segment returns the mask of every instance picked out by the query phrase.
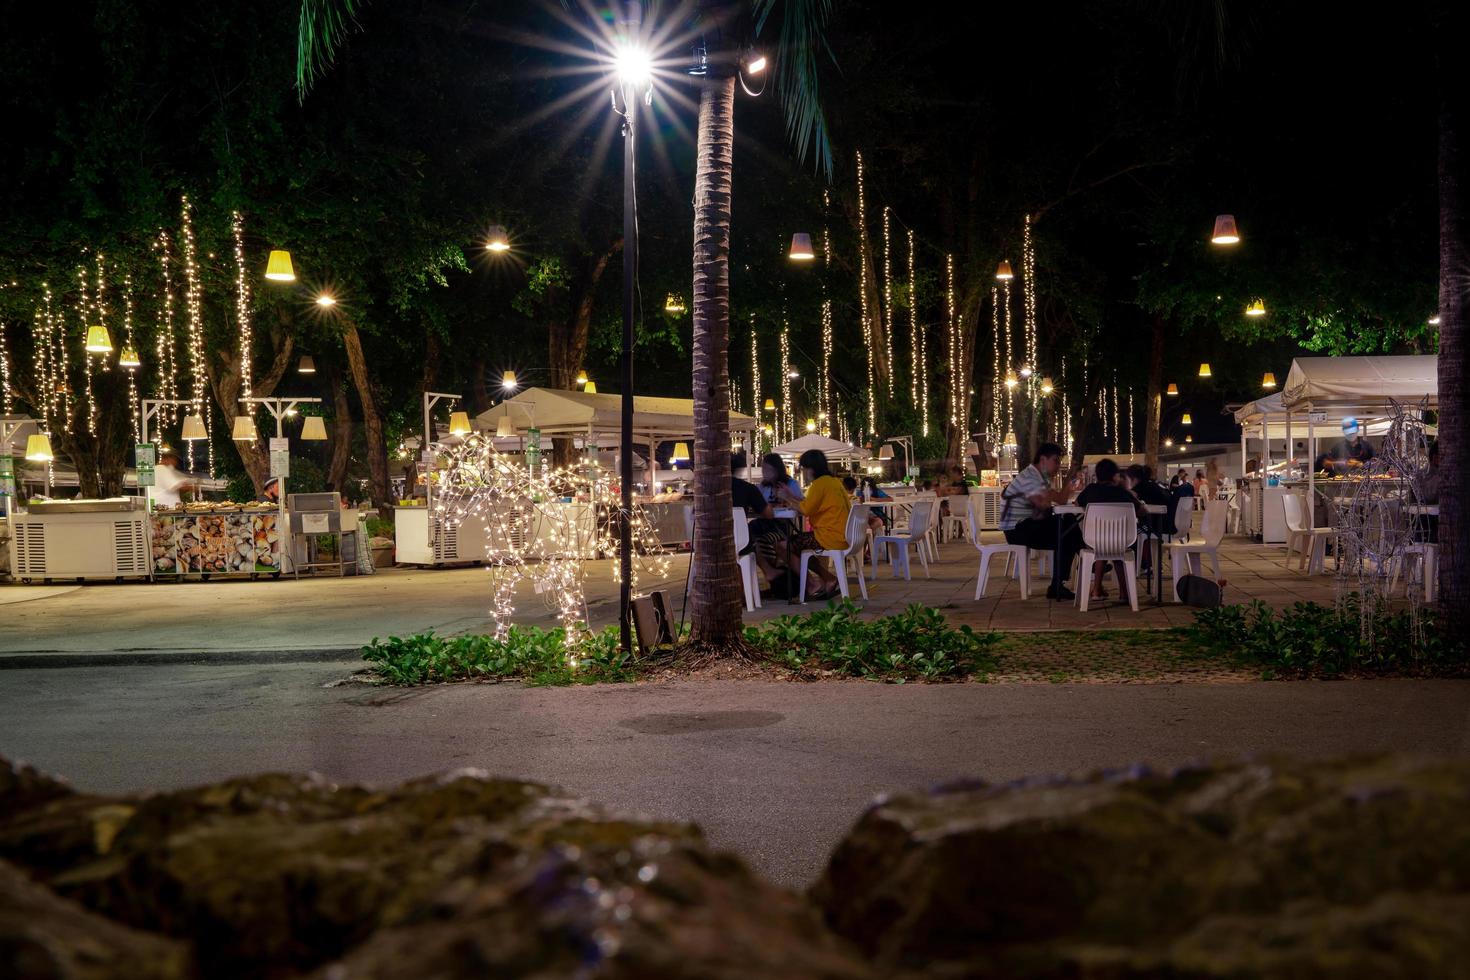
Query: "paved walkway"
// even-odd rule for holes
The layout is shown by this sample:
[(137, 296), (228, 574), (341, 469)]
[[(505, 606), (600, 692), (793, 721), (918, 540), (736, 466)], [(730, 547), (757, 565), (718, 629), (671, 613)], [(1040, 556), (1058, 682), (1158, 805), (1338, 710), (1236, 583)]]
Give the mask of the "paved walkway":
[(0, 752), (70, 778), (82, 789), (112, 792), (172, 788), (263, 770), (320, 771), (332, 779), (386, 783), (464, 766), (554, 784), (620, 808), (702, 824), (715, 846), (736, 850), (781, 884), (803, 887), (817, 875), (832, 847), (875, 795), (969, 777), (996, 780), (1146, 762), (1161, 765), (1274, 750), (1309, 756), (1393, 749), (1438, 756), (1470, 757), (1470, 682), (1407, 680), (1157, 685), (883, 685), (859, 682), (687, 681), (547, 689), (508, 684), (395, 689), (327, 685), (349, 673), (354, 664), (286, 664), (270, 666), (178, 666), (6, 671), (0, 678)]
[[(9, 584), (0, 587), (0, 665), (15, 663), (18, 657), (113, 654), (130, 657), (248, 654), (301, 660), (308, 652), (349, 654), (373, 638), (432, 630), (447, 634), (489, 629), (490, 575), (485, 569), (399, 569), (366, 577), (263, 581), (103, 584), (75, 587)], [(1046, 601), (1039, 587), (1027, 603), (1020, 600), (1018, 583), (1000, 577), (998, 560), (989, 597), (973, 600), (978, 555), (972, 546), (962, 541), (944, 544), (928, 579), (915, 563), (914, 581), (893, 580), (889, 566), (882, 565), (864, 608), (874, 616), (894, 612), (916, 602), (943, 610), (953, 621), (997, 629), (1093, 629), (1185, 625), (1193, 614), (1180, 606), (1146, 603), (1137, 615), (1115, 598), (1083, 614), (1070, 604)], [(1227, 602), (1259, 598), (1277, 607), (1300, 600), (1333, 601), (1333, 578), (1329, 575), (1306, 576), (1284, 567), (1282, 548), (1231, 539), (1222, 548), (1223, 575), (1228, 581)], [(595, 627), (615, 622), (617, 597), (608, 561), (588, 563), (588, 611)], [(547, 603), (526, 584), (517, 600), (518, 621), (550, 624), (555, 620)], [(677, 555), (666, 579), (650, 586), (668, 589), (676, 614), (681, 605), (688, 559)], [(777, 601), (746, 617), (749, 622), (815, 608)]]

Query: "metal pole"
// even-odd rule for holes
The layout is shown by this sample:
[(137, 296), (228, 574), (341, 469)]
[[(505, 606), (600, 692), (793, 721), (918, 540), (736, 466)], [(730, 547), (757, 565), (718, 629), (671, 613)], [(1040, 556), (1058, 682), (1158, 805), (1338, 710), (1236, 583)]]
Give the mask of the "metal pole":
[[(632, 527), (631, 521), (633, 472), (632, 459), (633, 422), (633, 384), (634, 310), (637, 249), (635, 166), (635, 143), (638, 94), (633, 84), (623, 85), (624, 117), (624, 162), (623, 185), (624, 208), (623, 285), (623, 331), (621, 357), (621, 404), (620, 459), (621, 507), (619, 527), (620, 545), (620, 603), (619, 607), (620, 639), (623, 651), (633, 653), (631, 630)], [(635, 37), (639, 25), (632, 19), (639, 16), (638, 4), (630, 4), (629, 34)]]

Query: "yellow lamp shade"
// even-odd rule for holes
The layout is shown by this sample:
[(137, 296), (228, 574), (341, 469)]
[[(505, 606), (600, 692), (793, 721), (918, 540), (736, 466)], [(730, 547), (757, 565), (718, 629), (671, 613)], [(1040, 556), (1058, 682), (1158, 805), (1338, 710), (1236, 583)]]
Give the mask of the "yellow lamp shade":
[(575, 382), (576, 386), (585, 386), (590, 381), (585, 371), (583, 371), (578, 373)]
[(1273, 372), (1267, 371), (1264, 375), (1262, 381), (1263, 388), (1274, 388), (1277, 386), (1277, 382)]
[(1014, 275), (1011, 265), (1008, 260), (1003, 260), (999, 263), (995, 275), (996, 280), (1007, 281), (1013, 279)]
[(806, 431), (810, 433), (815, 431), (817, 426), (815, 418), (808, 418), (806, 421)]
[(1185, 438), (1185, 442), (1188, 443), (1192, 443), (1192, 435), (1187, 435)]
[(459, 437), (466, 436), (472, 432), (472, 428), (467, 413), (462, 411), (456, 411), (451, 413), (449, 426), (451, 435)]
[(773, 412), (776, 410), (776, 404), (774, 399), (769, 398), (764, 401), (763, 410)]
[(28, 462), (51, 462), (54, 458), (48, 434), (39, 433), (28, 436), (27, 440), (25, 457)]
[(301, 438), (306, 441), (323, 441), (328, 439), (323, 417), (319, 416), (307, 416), (304, 420)]
[(200, 414), (191, 414), (184, 417), (182, 426), (181, 439), (188, 441), (207, 439), (207, 430)]
[(789, 259), (795, 261), (808, 261), (814, 259), (814, 252), (810, 233), (793, 233), (789, 253)]
[(1198, 377), (1206, 378), (1211, 377), (1212, 374), (1210, 364), (1207, 362), (1202, 362), (1198, 372)]
[(1053, 380), (1049, 377), (1043, 377), (1041, 381), (1041, 390), (1043, 394), (1051, 394), (1054, 390)]
[(671, 461), (687, 461), (690, 457), (688, 445), (683, 442), (677, 442), (670, 457)]
[(894, 458), (894, 450), (892, 446), (884, 444), (886, 445), (881, 446), (878, 453), (878, 458), (881, 460), (888, 460)]
[(1170, 383), (1167, 388), (1166, 394), (1170, 396), (1178, 396), (1180, 392), (1176, 383)]
[(1230, 214), (1221, 214), (1216, 216), (1211, 239), (1211, 243), (1219, 245), (1233, 245), (1238, 243), (1240, 239), (1234, 216)]
[(1182, 418), (1182, 425), (1192, 425), (1192, 418), (1190, 413), (1185, 413)]
[(686, 308), (681, 296), (674, 293), (667, 294), (665, 310), (670, 313), (678, 314), (684, 312)]
[(233, 422), (232, 439), (236, 441), (255, 441), (258, 437), (254, 417), (247, 415), (235, 417)]
[(267, 268), (265, 275), (266, 279), (277, 281), (294, 281), (296, 277), (289, 252), (284, 250), (272, 250), (269, 254)]
[(585, 393), (593, 394), (597, 393), (597, 387), (594, 381), (589, 380), (585, 385), (583, 389)]
[(1018, 440), (1014, 431), (1006, 431), (1004, 438), (1004, 445), (1008, 447), (1014, 447), (1018, 446)]
[(313, 357), (310, 355), (303, 355), (299, 360), (297, 369), (299, 374), (315, 374), (316, 370)]
[(772, 426), (768, 424), (762, 427), (762, 431), (765, 435), (769, 436), (773, 435), (774, 431)]
[(511, 249), (505, 229), (499, 225), (491, 225), (487, 236), (486, 249), (493, 252), (503, 252)]
[(513, 422), (509, 416), (503, 416), (497, 421), (496, 438), (503, 438), (514, 437), (517, 433)]
[(1263, 300), (1258, 298), (1252, 301), (1245, 310), (1247, 316), (1255, 317), (1264, 316), (1267, 312)]
[(85, 348), (88, 353), (110, 353), (113, 349), (108, 329), (104, 326), (89, 326), (87, 331)]
[(502, 380), (502, 387), (506, 389), (513, 389), (517, 387), (518, 383), (516, 374), (513, 370), (503, 371)]
[(119, 356), (119, 366), (130, 369), (141, 366), (141, 361), (135, 348), (129, 345), (123, 347)]

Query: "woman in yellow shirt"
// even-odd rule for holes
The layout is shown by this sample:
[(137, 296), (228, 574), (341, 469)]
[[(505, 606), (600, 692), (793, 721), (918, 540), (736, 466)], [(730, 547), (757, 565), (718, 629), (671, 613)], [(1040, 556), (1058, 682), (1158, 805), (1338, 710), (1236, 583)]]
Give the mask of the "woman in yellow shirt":
[[(802, 454), (798, 464), (807, 482), (805, 497), (799, 500), (785, 488), (778, 488), (777, 493), (785, 503), (799, 510), (807, 518), (812, 530), (798, 533), (791, 538), (788, 548), (787, 561), (793, 572), (799, 572), (800, 553), (804, 551), (839, 550), (846, 548), (846, 530), (852, 501), (840, 480), (832, 475), (825, 455), (819, 450), (810, 450)], [(829, 598), (840, 591), (836, 577), (823, 559), (815, 557), (810, 565), (809, 580), (809, 601)], [(814, 586), (810, 580), (813, 572), (818, 580)]]

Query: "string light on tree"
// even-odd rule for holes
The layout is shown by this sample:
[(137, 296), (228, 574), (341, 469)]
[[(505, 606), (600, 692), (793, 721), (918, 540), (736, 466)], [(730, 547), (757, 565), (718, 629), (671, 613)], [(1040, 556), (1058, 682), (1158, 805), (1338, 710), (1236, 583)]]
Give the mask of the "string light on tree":
[(239, 337), (239, 372), (241, 380), (241, 388), (244, 398), (253, 398), (252, 383), (252, 362), (251, 353), (253, 349), (249, 280), (246, 271), (243, 237), (243, 215), (236, 209), (232, 214), (232, 230), (236, 275), (236, 314)]
[[(84, 347), (83, 354), (84, 380), (83, 396), (86, 415), (87, 432), (95, 437), (97, 414), (92, 381), (93, 370), (91, 357)], [(84, 266), (78, 268), (78, 283), (79, 287), (78, 314), (84, 337), (87, 329), (98, 316), (93, 310), (88, 298), (87, 271)]]
[(859, 268), (860, 315), (864, 340), (867, 352), (867, 387), (868, 431), (876, 432), (877, 426), (876, 417), (877, 395), (876, 388), (875, 353), (874, 349), (876, 341), (868, 307), (867, 272), (869, 259), (867, 249), (864, 169), (861, 151), (856, 151), (856, 158), (860, 254)]
[[(155, 355), (157, 378), (157, 388), (160, 398), (170, 401), (178, 400), (177, 356), (173, 321), (172, 242), (167, 232), (161, 228), (153, 244), (159, 259), (162, 279), (158, 318), (155, 334)], [(177, 420), (178, 414), (174, 405), (164, 405), (159, 408), (170, 425)]]
[(784, 441), (792, 438), (793, 414), (791, 400), (791, 377), (789, 325), (784, 319), (780, 336), (780, 350), (782, 374), (781, 386), (782, 400), (778, 410), (780, 422), (778, 426), (778, 431)]
[[(1010, 279), (1002, 280), (1001, 290), (1004, 318), (1002, 357), (1004, 363), (1009, 366), (1013, 363), (1017, 346), (1013, 339), (1013, 325), (1012, 306), (1010, 298)], [(1014, 427), (1012, 413), (1012, 400), (1009, 391), (1004, 400), (1004, 414), (1003, 431), (1011, 431)]]
[(887, 393), (890, 400), (894, 394), (894, 379), (896, 372), (893, 350), (893, 336), (894, 332), (890, 224), (890, 208), (886, 205), (883, 210), (883, 265), (884, 287), (884, 316), (886, 351), (888, 368), (887, 383)]
[[(209, 471), (214, 474), (212, 428), (212, 411), (207, 411), (204, 397), (206, 380), (203, 343), (202, 289), (193, 226), (193, 208), (188, 195), (183, 194), (181, 210), (181, 240), (188, 347), (192, 381), (190, 397), (194, 413), (203, 415), (208, 435)], [(189, 467), (194, 468), (193, 441), (188, 443)]]
[(137, 378), (136, 364), (129, 366), (123, 362), (131, 355), (136, 360), (136, 350), (133, 333), (134, 296), (131, 273), (126, 273), (124, 279), (124, 351), (119, 363), (127, 368), (129, 392), (129, 402), (134, 442), (136, 444), (142, 440), (139, 425), (139, 393)]
[(990, 443), (995, 446), (1001, 443), (1004, 431), (1003, 420), (1005, 390), (1003, 386), (1003, 363), (1001, 351), (999, 292), (997, 288), (992, 286), (990, 296), (990, 304), (992, 324), (991, 337), (992, 347), (991, 417), (987, 430)]
[[(1037, 354), (1037, 325), (1036, 310), (1035, 257), (1033, 241), (1031, 216), (1024, 215), (1022, 265), (1023, 283), (1023, 307), (1026, 363), (1034, 367), (1038, 365)], [(1029, 380), (1029, 386), (1034, 399), (1038, 379), (1034, 374)]]
[(752, 400), (753, 410), (752, 414), (759, 418), (762, 407), (761, 388), (758, 349), (758, 342), (755, 325), (755, 319), (753, 314), (750, 319), (751, 334), (751, 358)]
[(12, 415), (14, 410), (13, 403), (11, 381), (11, 365), (7, 339), (7, 324), (0, 320), (0, 411), (7, 415)]
[[(831, 357), (833, 349), (833, 318), (832, 301), (827, 292), (827, 277), (825, 274), (822, 281), (822, 374), (819, 391), (820, 411), (825, 420), (822, 433), (830, 436), (830, 422), (833, 409), (831, 397)], [(830, 227), (824, 225), (822, 238), (824, 271), (830, 274), (832, 252), (830, 244)], [(829, 214), (830, 202), (830, 193), (824, 189), (823, 195), (824, 215)]]

